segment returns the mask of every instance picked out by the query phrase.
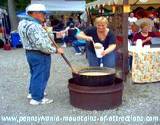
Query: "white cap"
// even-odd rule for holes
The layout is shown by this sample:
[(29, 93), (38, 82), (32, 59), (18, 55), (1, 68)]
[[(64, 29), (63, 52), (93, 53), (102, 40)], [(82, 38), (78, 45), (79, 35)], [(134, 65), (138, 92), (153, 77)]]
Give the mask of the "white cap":
[(30, 4), (26, 9), (26, 13), (30, 12), (31, 11), (36, 12), (34, 11), (39, 11), (46, 12), (46, 7), (42, 4)]

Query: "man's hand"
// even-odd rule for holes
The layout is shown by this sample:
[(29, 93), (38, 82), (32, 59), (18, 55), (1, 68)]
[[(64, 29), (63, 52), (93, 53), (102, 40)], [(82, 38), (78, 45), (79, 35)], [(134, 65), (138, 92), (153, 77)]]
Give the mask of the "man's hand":
[(64, 52), (65, 51), (61, 48), (58, 48), (57, 51), (58, 54), (63, 54)]

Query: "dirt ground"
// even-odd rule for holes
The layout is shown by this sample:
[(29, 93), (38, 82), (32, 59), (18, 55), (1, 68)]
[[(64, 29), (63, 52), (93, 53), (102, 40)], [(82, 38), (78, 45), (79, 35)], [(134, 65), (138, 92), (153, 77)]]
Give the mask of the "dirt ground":
[[(16, 49), (12, 49), (11, 51), (5, 51), (2, 49), (0, 49), (0, 93), (0, 125), (18, 125), (16, 124), (25, 125), (134, 125), (160, 125), (160, 83), (137, 84), (133, 84), (129, 74), (126, 82), (124, 82), (124, 88), (122, 105), (117, 108), (108, 110), (100, 111), (92, 110), (94, 111), (89, 111), (76, 108), (71, 105), (69, 100), (68, 81), (72, 76), (70, 68), (66, 64), (62, 58), (58, 55), (52, 55), (52, 64), (51, 73), (47, 88), (48, 98), (53, 98), (54, 103), (46, 105), (32, 106), (29, 104), (29, 100), (26, 98), (29, 78), (29, 71), (25, 56), (25, 51), (21, 48)], [(73, 65), (79, 67), (88, 65), (84, 54), (78, 56), (74, 55), (74, 49), (68, 46), (65, 50), (65, 54), (72, 64)]]

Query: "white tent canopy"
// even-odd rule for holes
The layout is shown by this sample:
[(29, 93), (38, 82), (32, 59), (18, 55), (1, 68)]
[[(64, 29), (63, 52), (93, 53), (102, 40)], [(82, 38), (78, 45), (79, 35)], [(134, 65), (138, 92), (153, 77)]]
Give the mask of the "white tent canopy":
[(47, 9), (47, 11), (60, 11), (58, 12), (65, 11), (85, 11), (86, 4), (85, 0), (31, 0), (31, 3), (40, 3), (45, 5)]

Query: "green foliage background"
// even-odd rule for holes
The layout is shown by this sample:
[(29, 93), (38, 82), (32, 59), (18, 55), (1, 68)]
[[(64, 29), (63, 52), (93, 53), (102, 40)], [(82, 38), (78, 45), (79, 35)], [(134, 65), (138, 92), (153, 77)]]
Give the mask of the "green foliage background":
[[(30, 2), (30, 0), (15, 0), (16, 11), (20, 11), (25, 9), (26, 7)], [(1, 0), (0, 5), (1, 8), (7, 9), (7, 0)]]
[(92, 2), (97, 0), (86, 0), (86, 3)]

